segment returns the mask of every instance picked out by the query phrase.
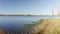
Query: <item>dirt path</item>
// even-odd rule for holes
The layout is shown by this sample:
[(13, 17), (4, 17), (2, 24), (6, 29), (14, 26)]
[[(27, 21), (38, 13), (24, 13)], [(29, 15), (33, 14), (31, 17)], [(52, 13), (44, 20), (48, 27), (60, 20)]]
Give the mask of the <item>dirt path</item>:
[(44, 20), (42, 24), (40, 24), (34, 28), (33, 29), (31, 34), (60, 34), (60, 18), (43, 18), (43, 20)]

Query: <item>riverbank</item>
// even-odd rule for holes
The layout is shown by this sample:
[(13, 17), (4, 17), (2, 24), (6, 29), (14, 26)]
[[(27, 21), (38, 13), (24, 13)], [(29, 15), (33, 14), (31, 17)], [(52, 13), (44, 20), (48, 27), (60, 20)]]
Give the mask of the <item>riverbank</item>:
[(41, 20), (43, 20), (41, 24), (38, 24), (36, 27), (35, 26), (31, 32), (30, 30), (30, 34), (60, 34), (60, 18), (44, 18)]

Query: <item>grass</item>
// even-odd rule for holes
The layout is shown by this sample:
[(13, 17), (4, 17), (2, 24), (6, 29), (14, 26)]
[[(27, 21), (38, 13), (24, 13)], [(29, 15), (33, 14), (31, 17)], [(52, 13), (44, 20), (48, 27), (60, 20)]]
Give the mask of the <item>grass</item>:
[(40, 23), (38, 26), (34, 27), (31, 33), (34, 34), (60, 34), (60, 18), (44, 18), (40, 20), (41, 25)]
[(40, 24), (45, 20), (43, 19), (41, 19), (39, 20)]

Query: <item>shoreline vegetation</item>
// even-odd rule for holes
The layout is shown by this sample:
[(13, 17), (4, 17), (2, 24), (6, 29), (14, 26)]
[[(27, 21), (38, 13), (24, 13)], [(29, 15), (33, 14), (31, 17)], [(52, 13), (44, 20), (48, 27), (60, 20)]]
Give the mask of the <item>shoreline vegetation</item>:
[(35, 24), (34, 22), (31, 24), (26, 24), (24, 25), (23, 32), (21, 33), (26, 34), (60, 34), (60, 18), (41, 18), (38, 23), (36, 22)]
[(60, 18), (42, 18), (40, 22), (42, 23), (39, 24), (30, 31), (30, 34), (60, 34)]

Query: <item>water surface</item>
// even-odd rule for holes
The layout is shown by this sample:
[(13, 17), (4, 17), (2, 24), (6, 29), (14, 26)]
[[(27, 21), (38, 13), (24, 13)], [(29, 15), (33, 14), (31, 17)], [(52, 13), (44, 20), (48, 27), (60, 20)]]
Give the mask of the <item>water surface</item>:
[[(22, 27), (24, 24), (29, 24), (33, 22), (38, 22), (40, 20), (40, 18), (58, 18), (57, 16), (0, 16), (0, 27), (1, 29), (5, 29), (6, 30), (6, 29), (14, 29), (15, 27)], [(60, 17), (59, 18), (60, 18)]]

